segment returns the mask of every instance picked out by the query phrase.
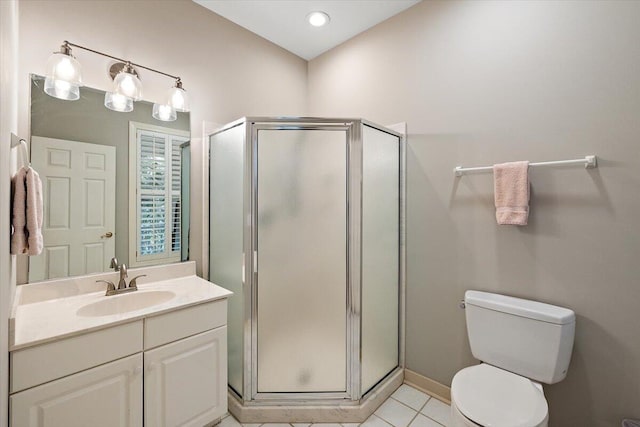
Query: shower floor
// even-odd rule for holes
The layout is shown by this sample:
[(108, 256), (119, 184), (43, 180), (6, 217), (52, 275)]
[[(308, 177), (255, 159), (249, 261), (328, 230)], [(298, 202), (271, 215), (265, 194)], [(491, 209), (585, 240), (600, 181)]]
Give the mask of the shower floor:
[(222, 419), (218, 427), (360, 427), (445, 427), (450, 425), (450, 406), (404, 383), (400, 388), (395, 391), (363, 424), (349, 423), (317, 423), (313, 424), (303, 423), (294, 423), (290, 424), (280, 423), (266, 423), (240, 424), (230, 413)]

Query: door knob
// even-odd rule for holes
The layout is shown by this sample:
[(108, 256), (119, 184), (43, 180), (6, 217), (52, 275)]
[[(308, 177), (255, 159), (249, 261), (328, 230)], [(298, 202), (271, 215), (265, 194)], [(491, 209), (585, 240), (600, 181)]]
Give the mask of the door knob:
[(108, 232), (101, 236), (101, 238), (111, 238), (113, 235), (113, 233), (109, 231), (110, 232)]

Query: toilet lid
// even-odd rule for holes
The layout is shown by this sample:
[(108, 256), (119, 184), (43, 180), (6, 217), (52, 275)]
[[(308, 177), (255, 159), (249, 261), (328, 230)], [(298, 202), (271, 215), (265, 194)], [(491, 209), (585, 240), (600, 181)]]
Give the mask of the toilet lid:
[(458, 372), (453, 378), (451, 390), (452, 399), (461, 413), (472, 421), (486, 427), (526, 427), (539, 426), (548, 416), (548, 407), (543, 392), (529, 379), (486, 364), (482, 364), (466, 368)]

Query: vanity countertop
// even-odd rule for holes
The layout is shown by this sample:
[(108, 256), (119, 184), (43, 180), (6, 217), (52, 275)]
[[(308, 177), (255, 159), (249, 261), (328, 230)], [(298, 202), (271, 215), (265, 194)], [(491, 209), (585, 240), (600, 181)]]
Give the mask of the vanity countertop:
[[(226, 298), (233, 294), (229, 291), (194, 275), (175, 277), (165, 280), (158, 280), (148, 283), (139, 283), (138, 291), (127, 294), (106, 297), (104, 290), (24, 304), (16, 303), (13, 308), (13, 314), (10, 320), (10, 351), (16, 350), (88, 332), (153, 316), (202, 303)], [(77, 314), (79, 309), (93, 303), (109, 298), (121, 298), (126, 295), (143, 294), (152, 291), (170, 291), (176, 295), (170, 300), (148, 307), (129, 312), (92, 317), (85, 317)]]

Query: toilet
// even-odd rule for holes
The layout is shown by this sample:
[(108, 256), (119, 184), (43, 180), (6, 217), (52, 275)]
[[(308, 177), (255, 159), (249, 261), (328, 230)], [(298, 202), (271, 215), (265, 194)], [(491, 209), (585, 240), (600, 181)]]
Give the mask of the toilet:
[(553, 384), (563, 380), (566, 376), (572, 352), (575, 330), (575, 314), (572, 310), (543, 303), (479, 291), (466, 291), (464, 303), (469, 342), (474, 357), (483, 363), (465, 368), (456, 373), (452, 381), (451, 392), (451, 410), (453, 427), (546, 427), (548, 423), (548, 407), (541, 383)]

